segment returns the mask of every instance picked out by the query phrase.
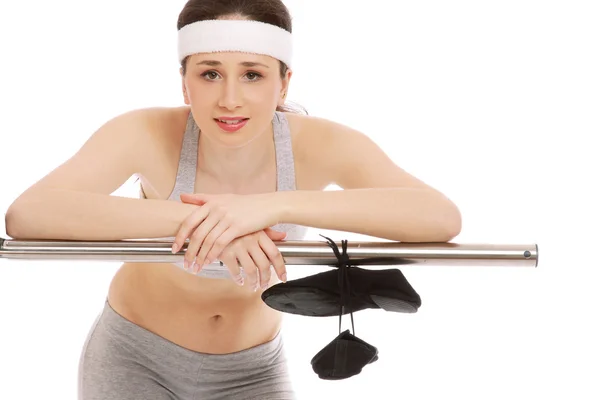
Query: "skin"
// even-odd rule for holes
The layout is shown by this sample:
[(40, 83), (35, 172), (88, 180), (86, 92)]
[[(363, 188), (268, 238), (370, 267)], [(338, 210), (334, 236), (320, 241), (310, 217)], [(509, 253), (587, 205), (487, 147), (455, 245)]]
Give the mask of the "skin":
[[(284, 102), (292, 72), (288, 71), (286, 78), (282, 80), (279, 71), (279, 61), (268, 56), (232, 53), (199, 54), (189, 57), (186, 74), (182, 76), (182, 91), (186, 107), (159, 110), (162, 119), (174, 122), (166, 125), (164, 134), (154, 136), (162, 142), (154, 146), (170, 153), (165, 157), (173, 161), (168, 165), (160, 165), (161, 170), (141, 176), (142, 186), (148, 198), (167, 199), (174, 184), (180, 147), (188, 114), (192, 113), (202, 132), (199, 142), (195, 192), (218, 194), (230, 193), (245, 194), (275, 192), (276, 170), (272, 126), (273, 110)], [(182, 346), (195, 351), (217, 354), (234, 352), (260, 344), (274, 338), (280, 328), (281, 314), (264, 305), (253, 285), (241, 286), (232, 281), (203, 278), (182, 270), (173, 264), (147, 263), (124, 263), (110, 285), (108, 300), (112, 307), (127, 319)], [(311, 144), (299, 140), (302, 130), (302, 116), (288, 114), (295, 157), (297, 190), (323, 190), (327, 183), (318, 177), (323, 171), (314, 171), (302, 156), (303, 148)], [(232, 134), (223, 132), (212, 119), (222, 116), (242, 116), (251, 119), (239, 133)], [(267, 287), (280, 281), (274, 273), (267, 283)], [(260, 63), (250, 68), (239, 64), (243, 62)], [(220, 65), (205, 65), (210, 61), (218, 61)]]
[[(276, 194), (276, 168), (272, 126), (273, 111), (284, 103), (292, 75), (292, 70), (281, 80), (278, 61), (268, 56), (231, 52), (209, 54), (197, 54), (190, 57), (186, 74), (182, 76), (182, 89), (185, 107), (155, 109), (158, 134), (151, 136), (157, 143), (151, 147), (160, 153), (147, 155), (163, 161), (139, 176), (148, 199), (167, 199), (174, 186), (182, 140), (188, 114), (192, 113), (201, 131), (194, 193), (218, 196), (210, 200), (212, 209), (224, 210), (221, 216), (243, 208), (240, 203), (262, 204), (265, 200), (274, 207), (255, 218), (266, 227), (275, 220), (327, 229), (339, 229), (396, 240), (421, 241), (448, 241), (460, 232), (460, 215), (454, 205), (439, 192), (396, 166), (381, 149), (360, 132), (324, 119), (288, 113), (295, 164), (297, 194)], [(189, 272), (198, 269), (194, 264), (186, 271), (172, 264), (150, 263), (124, 263), (110, 284), (108, 299), (112, 307), (125, 318), (181, 346), (198, 352), (221, 354), (243, 350), (273, 339), (281, 327), (281, 314), (267, 307), (260, 298), (263, 289), (255, 290), (256, 282), (240, 285), (233, 280), (219, 280), (200, 277)], [(241, 116), (251, 119), (243, 129), (233, 134), (222, 131), (212, 119), (223, 116)], [(198, 220), (191, 224), (187, 220), (178, 236), (179, 246), (202, 221)], [(389, 226), (410, 226), (415, 226), (413, 236), (399, 229), (391, 232)], [(427, 225), (422, 222), (441, 209), (436, 225)], [(323, 192), (332, 183), (339, 185), (345, 193)], [(279, 282), (278, 275), (271, 274), (263, 288)], [(189, 197), (184, 201), (200, 205), (206, 203), (206, 197), (196, 199)], [(244, 249), (240, 239), (228, 244), (225, 251), (235, 246)], [(415, 212), (393, 214), (393, 210), (404, 208)], [(253, 236), (246, 245), (256, 244), (257, 238)], [(186, 254), (186, 259), (193, 261), (196, 254)], [(363, 215), (362, 220), (351, 219), (351, 215)], [(321, 208), (307, 206), (322, 202)], [(196, 250), (207, 256), (198, 244)], [(224, 196), (232, 194), (239, 195), (233, 199)]]
[[(278, 61), (267, 56), (238, 53), (196, 54), (190, 59), (187, 74), (181, 79), (186, 107), (156, 110), (164, 121), (161, 134), (152, 136), (158, 141), (152, 148), (160, 149), (168, 163), (158, 165), (140, 177), (147, 197), (153, 199), (167, 199), (175, 183), (181, 143), (188, 113), (192, 112), (202, 131), (199, 142), (195, 192), (212, 195), (276, 195), (276, 165), (271, 120), (276, 106), (283, 103), (291, 74), (283, 81), (279, 75)], [(281, 326), (281, 315), (264, 304), (260, 298), (261, 291), (249, 284), (241, 286), (232, 280), (217, 280), (196, 276), (172, 264), (149, 263), (144, 265), (125, 262), (116, 274), (109, 288), (109, 302), (117, 312), (133, 322), (181, 346), (195, 351), (217, 354), (230, 353), (258, 345), (274, 338)], [(303, 211), (304, 218), (324, 221), (344, 204), (347, 214), (365, 214), (367, 202), (372, 204), (372, 218), (365, 218), (346, 228), (351, 231), (385, 237), (384, 225), (395, 217), (390, 207), (378, 206), (377, 201), (397, 201), (403, 190), (423, 196), (410, 200), (416, 204), (405, 203), (416, 211), (418, 205), (432, 199), (431, 210), (421, 210), (425, 216), (438, 209), (455, 210), (454, 206), (435, 190), (393, 164), (380, 148), (356, 131), (323, 119), (288, 113), (296, 173), (298, 196), (323, 195), (321, 213), (316, 208)], [(457, 235), (455, 213), (449, 219), (440, 221), (436, 228), (421, 232), (420, 238), (426, 241), (446, 241)], [(234, 134), (222, 132), (212, 119), (223, 115), (250, 117), (250, 122), (241, 130)], [(340, 195), (323, 189), (334, 182), (347, 190), (345, 203), (333, 197)], [(307, 204), (306, 198), (285, 197), (280, 193), (281, 202), (274, 199), (273, 205), (290, 204)], [(294, 211), (274, 205), (274, 210), (281, 210), (277, 217), (287, 216), (294, 220)], [(259, 62), (268, 67), (247, 67), (239, 64), (246, 61)], [(221, 66), (195, 65), (205, 60), (218, 60)], [(267, 283), (267, 287), (280, 281), (273, 273)], [(260, 72), (264, 77), (259, 81), (249, 71)], [(366, 172), (359, 177), (353, 170), (358, 166)], [(348, 155), (359, 150), (364, 154), (359, 158)], [(333, 228), (336, 221), (332, 219), (324, 228)], [(306, 220), (307, 226), (319, 226), (316, 222)], [(386, 236), (394, 240), (395, 231)], [(355, 160), (345, 166), (346, 160)], [(351, 220), (343, 215), (339, 219)], [(403, 225), (399, 218), (397, 226)]]

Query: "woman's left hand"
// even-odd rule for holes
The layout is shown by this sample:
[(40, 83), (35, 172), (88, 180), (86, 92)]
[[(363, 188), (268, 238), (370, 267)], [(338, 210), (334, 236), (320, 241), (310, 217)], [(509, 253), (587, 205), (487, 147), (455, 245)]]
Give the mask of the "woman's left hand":
[(198, 269), (204, 265), (213, 261), (219, 256), (226, 246), (236, 238), (259, 231), (277, 224), (279, 217), (279, 209), (274, 205), (272, 193), (240, 195), (232, 194), (181, 194), (181, 202), (199, 205), (200, 207), (190, 215), (182, 224), (175, 238), (173, 249), (173, 254), (181, 249), (187, 238), (190, 239), (184, 258), (187, 266), (191, 266), (194, 261), (199, 265)]

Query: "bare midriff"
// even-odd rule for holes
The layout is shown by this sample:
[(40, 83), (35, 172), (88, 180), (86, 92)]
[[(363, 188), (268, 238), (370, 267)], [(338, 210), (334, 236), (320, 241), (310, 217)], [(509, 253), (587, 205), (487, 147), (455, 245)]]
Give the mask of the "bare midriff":
[[(109, 288), (108, 297), (109, 304), (119, 314), (130, 321), (180, 346), (196, 352), (215, 354), (224, 354), (236, 352), (262, 344), (271, 340), (276, 336), (281, 326), (281, 314), (267, 306), (261, 299), (262, 289), (255, 290), (248, 285), (239, 286), (232, 280), (207, 278), (194, 275), (173, 264), (153, 263), (124, 263), (116, 273)], [(269, 286), (279, 282), (277, 276), (273, 273)]]

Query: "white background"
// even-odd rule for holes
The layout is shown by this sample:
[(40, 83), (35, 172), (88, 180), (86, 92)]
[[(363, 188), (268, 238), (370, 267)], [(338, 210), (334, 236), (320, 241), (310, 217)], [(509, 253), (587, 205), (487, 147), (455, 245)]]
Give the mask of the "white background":
[[(599, 13), (592, 1), (429, 1), (425, 2), (321, 0), (286, 2), (293, 14), (296, 46), (295, 71), (288, 99), (304, 105), (311, 114), (338, 121), (367, 133), (403, 168), (444, 192), (461, 207), (464, 228), (455, 243), (540, 244), (539, 268), (402, 266), (402, 271), (424, 300), (417, 314), (394, 314), (372, 309), (355, 315), (356, 335), (379, 348), (380, 359), (349, 380), (333, 382), (319, 380), (310, 367), (310, 358), (337, 335), (337, 318), (319, 320), (286, 315), (284, 336), (299, 399), (519, 399), (599, 399), (600, 361), (598, 227), (598, 146), (600, 98)], [(176, 106), (182, 104), (176, 54), (176, 18), (185, 1), (107, 0), (0, 2), (0, 165), (2, 172), (0, 207), (3, 211), (25, 189), (73, 154), (102, 123), (120, 113), (145, 106)], [(101, 263), (10, 261), (3, 258), (0, 262), (0, 397), (4, 399), (75, 399), (78, 355), (89, 328), (103, 304), (108, 286), (119, 263)], [(116, 194), (135, 196), (135, 187), (130, 182)], [(336, 240), (359, 236), (327, 231)]]

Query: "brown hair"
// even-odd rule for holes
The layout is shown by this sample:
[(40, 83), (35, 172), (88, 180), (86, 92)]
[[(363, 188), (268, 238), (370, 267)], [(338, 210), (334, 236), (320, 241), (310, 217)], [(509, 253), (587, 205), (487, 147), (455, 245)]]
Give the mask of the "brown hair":
[[(187, 25), (199, 21), (219, 19), (225, 16), (233, 15), (277, 26), (291, 33), (292, 33), (292, 19), (288, 10), (281, 0), (188, 0), (179, 15), (177, 22), (177, 28), (178, 30)], [(290, 112), (303, 112), (307, 114), (305, 108), (294, 107), (287, 105), (277, 107), (277, 111)], [(280, 61), (280, 73), (281, 79), (285, 78), (288, 67), (284, 62)], [(183, 74), (185, 75), (188, 56), (181, 63)]]

